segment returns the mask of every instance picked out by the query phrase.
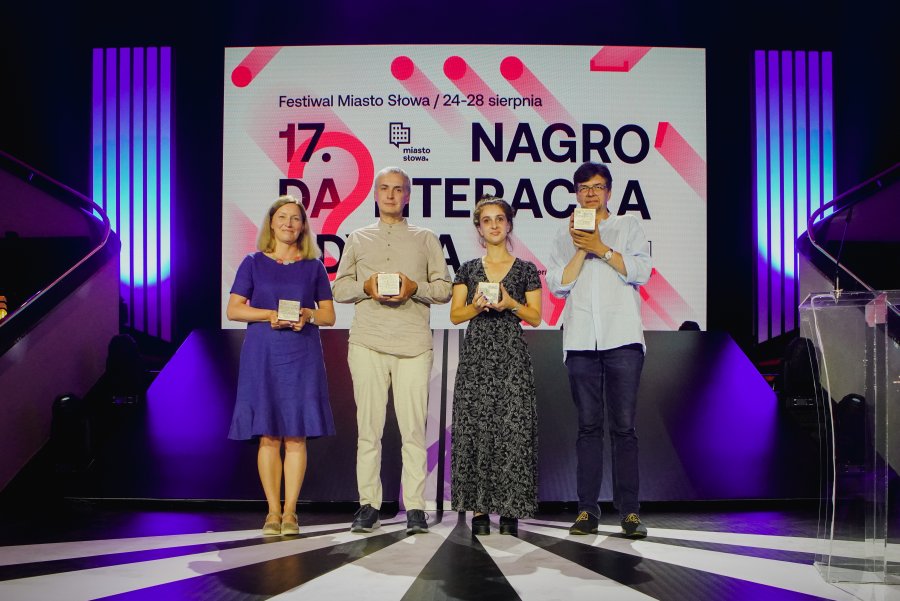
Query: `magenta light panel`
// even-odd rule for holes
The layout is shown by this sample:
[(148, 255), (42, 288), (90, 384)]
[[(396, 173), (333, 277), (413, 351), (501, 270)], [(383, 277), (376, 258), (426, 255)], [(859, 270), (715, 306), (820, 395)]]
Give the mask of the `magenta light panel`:
[(834, 197), (833, 141), (832, 58), (831, 52), (797, 51), (760, 51), (755, 51), (755, 231), (757, 262), (756, 275), (757, 339), (760, 343), (797, 327), (798, 290), (795, 240), (806, 231), (808, 215)]
[(111, 48), (93, 50), (92, 133), (92, 195), (95, 202), (104, 208), (122, 244), (120, 263), (121, 296), (128, 308), (129, 323), (137, 330), (168, 340), (172, 338), (171, 239), (172, 169), (172, 53), (169, 47)]

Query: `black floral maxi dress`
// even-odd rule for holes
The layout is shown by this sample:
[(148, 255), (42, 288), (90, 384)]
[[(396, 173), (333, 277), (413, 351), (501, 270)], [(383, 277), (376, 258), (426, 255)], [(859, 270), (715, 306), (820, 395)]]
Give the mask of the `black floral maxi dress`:
[[(537, 502), (537, 419), (533, 368), (518, 316), (508, 311), (488, 310), (474, 317), (467, 327), (455, 382), (453, 409), (451, 490), (453, 510), (495, 513), (509, 517), (533, 517)], [(525, 304), (525, 292), (542, 288), (535, 264), (516, 259), (501, 283), (516, 301)], [(479, 282), (488, 281), (481, 258), (462, 264), (453, 283), (468, 286), (467, 303), (472, 303)]]

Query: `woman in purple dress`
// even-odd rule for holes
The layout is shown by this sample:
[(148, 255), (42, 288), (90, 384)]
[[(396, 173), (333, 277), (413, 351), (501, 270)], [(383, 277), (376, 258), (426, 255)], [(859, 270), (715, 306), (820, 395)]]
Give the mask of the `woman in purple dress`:
[[(323, 264), (318, 259), (318, 250), (303, 206), (293, 196), (281, 196), (268, 210), (257, 243), (259, 251), (245, 257), (237, 272), (225, 313), (230, 320), (247, 322), (247, 330), (241, 353), (237, 398), (229, 438), (239, 440), (259, 439), (258, 470), (269, 508), (262, 533), (268, 535), (291, 535), (299, 533), (296, 507), (307, 464), (306, 439), (334, 434), (319, 327), (334, 325), (335, 317), (329, 281)], [(298, 321), (278, 320), (279, 300), (299, 301), (300, 307)], [(281, 484), (283, 474), (285, 491), (283, 508), (281, 504)], [(284, 460), (281, 454), (282, 440), (284, 444)]]

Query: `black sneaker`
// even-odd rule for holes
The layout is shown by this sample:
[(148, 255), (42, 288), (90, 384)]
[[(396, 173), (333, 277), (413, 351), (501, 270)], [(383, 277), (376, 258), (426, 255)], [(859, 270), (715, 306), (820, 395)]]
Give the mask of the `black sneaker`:
[(486, 514), (475, 516), (473, 516), (471, 523), (471, 527), (473, 535), (481, 536), (490, 534), (490, 517)]
[(407, 525), (406, 534), (428, 533), (427, 517), (424, 511), (419, 509), (412, 509), (407, 511)]
[(499, 523), (499, 533), (502, 535), (512, 535), (514, 536), (518, 534), (518, 520), (514, 518), (502, 516), (501, 515)]
[(367, 504), (360, 507), (354, 516), (354, 520), (351, 526), (350, 532), (370, 532), (380, 527), (379, 514), (379, 510)]
[(573, 524), (569, 529), (569, 533), (577, 535), (596, 534), (598, 531), (598, 518), (586, 511), (582, 511), (578, 516)]
[(648, 533), (646, 526), (643, 525), (638, 514), (634, 513), (630, 513), (622, 519), (621, 523), (622, 529), (622, 533), (625, 537), (635, 539), (641, 539), (646, 537)]

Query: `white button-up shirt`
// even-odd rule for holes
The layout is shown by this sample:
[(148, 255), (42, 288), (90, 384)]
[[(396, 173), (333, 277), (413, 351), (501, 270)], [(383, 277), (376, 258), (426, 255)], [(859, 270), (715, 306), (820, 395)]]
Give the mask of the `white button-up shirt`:
[(651, 273), (651, 261), (649, 245), (639, 221), (632, 215), (611, 215), (597, 225), (602, 242), (622, 255), (627, 275), (620, 274), (610, 265), (595, 255), (588, 253), (579, 275), (570, 283), (562, 285), (563, 270), (577, 250), (568, 231), (568, 219), (554, 238), (546, 276), (547, 285), (553, 294), (566, 300), (563, 316), (563, 351), (576, 350), (605, 350), (636, 343), (645, 346), (641, 317), (641, 299), (638, 288), (649, 280)]

